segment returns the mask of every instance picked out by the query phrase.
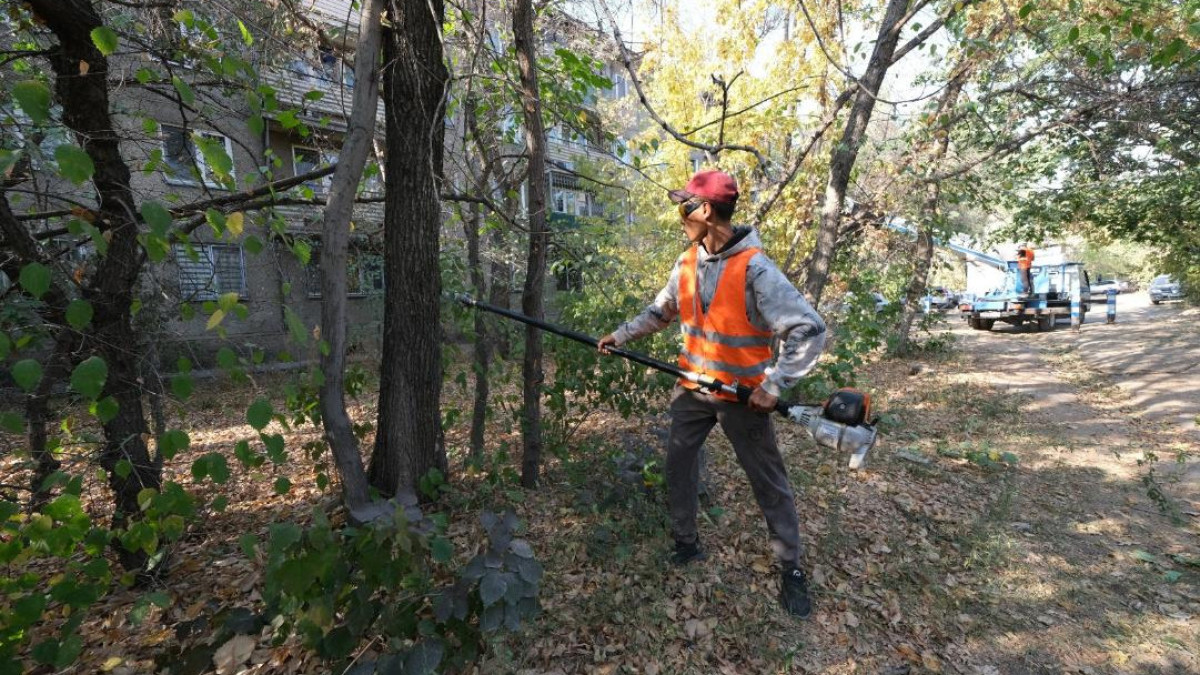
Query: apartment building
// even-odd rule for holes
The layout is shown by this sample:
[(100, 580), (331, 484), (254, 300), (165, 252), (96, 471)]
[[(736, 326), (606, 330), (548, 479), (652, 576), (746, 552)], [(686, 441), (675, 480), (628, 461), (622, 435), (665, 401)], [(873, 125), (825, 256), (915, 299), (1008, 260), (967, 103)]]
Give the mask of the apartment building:
[[(177, 49), (158, 61), (143, 53), (112, 58), (113, 117), (126, 133), (121, 152), (134, 171), (132, 187), (139, 199), (173, 206), (221, 200), (272, 181), (302, 175), (335, 163), (349, 113), (356, 14), (348, 0), (298, 0), (306, 21), (323, 33), (324, 42), (311, 34), (282, 34), (279, 18), (265, 2), (241, 17), (215, 16), (204, 2), (167, 13), (144, 10), (165, 34), (178, 36)], [(247, 361), (275, 360), (282, 351), (296, 358), (314, 357), (311, 341), (301, 352), (289, 335), (312, 334), (320, 322), (321, 201), (328, 192), (328, 176), (286, 190), (272, 206), (261, 204), (225, 215), (212, 210), (186, 224), (194, 228), (188, 243), (177, 242), (150, 266), (137, 319), (169, 368), (181, 355), (202, 366), (228, 357), (228, 349)], [(381, 156), (369, 163), (353, 218), (348, 278), (349, 349), (373, 350), (379, 343), (383, 309)], [(621, 217), (620, 205), (605, 201), (577, 168), (604, 156), (609, 151), (601, 134), (564, 122), (548, 132), (551, 227), (569, 230), (588, 218), (612, 220)], [(52, 175), (53, 148), (64, 141), (47, 135), (43, 138), (8, 137), (6, 146), (33, 147), (32, 180), (40, 181), (37, 198), (8, 192), (14, 211), (28, 215), (55, 211), (54, 194), (85, 203), (95, 195)], [(235, 72), (236, 87), (213, 82), (224, 51), (237, 44), (236, 26), (243, 38), (242, 60), (254, 64), (254, 73)], [(212, 314), (236, 294), (240, 308), (216, 324)], [(547, 31), (549, 49), (567, 39), (572, 25), (564, 18), (561, 38)], [(567, 291), (579, 282), (568, 270), (552, 283)], [(32, 226), (48, 231), (61, 226), (61, 220), (49, 220)], [(382, 151), (383, 103), (377, 112)], [(89, 253), (86, 245), (72, 253), (83, 261)], [(594, 92), (592, 100), (616, 92)]]

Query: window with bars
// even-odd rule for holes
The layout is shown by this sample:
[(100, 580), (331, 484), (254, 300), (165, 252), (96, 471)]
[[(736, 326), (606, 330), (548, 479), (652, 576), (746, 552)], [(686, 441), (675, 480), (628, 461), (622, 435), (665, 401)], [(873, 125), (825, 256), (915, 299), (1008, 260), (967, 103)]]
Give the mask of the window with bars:
[(550, 172), (551, 208), (553, 212), (577, 216), (588, 216), (601, 214), (602, 210), (591, 193), (581, 188), (580, 182), (577, 176), (561, 172)]
[(174, 250), (179, 272), (180, 297), (186, 301), (197, 301), (214, 300), (225, 293), (236, 292), (241, 297), (246, 297), (246, 287), (244, 261), (241, 246), (225, 244), (204, 244), (190, 245), (176, 244)]
[[(383, 259), (381, 255), (352, 245), (347, 252), (347, 295), (353, 297), (382, 295), (384, 291), (384, 274)], [(306, 289), (309, 298), (322, 298), (321, 242), (312, 242), (311, 256), (306, 269)]]

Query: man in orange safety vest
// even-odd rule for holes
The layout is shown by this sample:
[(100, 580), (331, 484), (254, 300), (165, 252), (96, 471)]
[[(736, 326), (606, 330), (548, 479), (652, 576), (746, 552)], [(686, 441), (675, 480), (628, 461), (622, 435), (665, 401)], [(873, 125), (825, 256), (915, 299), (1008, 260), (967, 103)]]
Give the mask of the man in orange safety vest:
[[(662, 330), (679, 318), (684, 344), (678, 360), (683, 368), (754, 389), (747, 406), (739, 404), (732, 396), (702, 392), (695, 384), (681, 380), (672, 393), (666, 467), (669, 506), (675, 551), (671, 561), (679, 566), (705, 559), (697, 531), (699, 451), (712, 428), (719, 423), (727, 436), (764, 515), (782, 571), (780, 601), (788, 612), (804, 618), (812, 612), (806, 578), (801, 568), (803, 549), (794, 497), (776, 440), (771, 414), (782, 390), (795, 385), (816, 363), (825, 343), (826, 326), (804, 297), (767, 256), (753, 227), (731, 225), (739, 193), (735, 179), (723, 172), (710, 170), (697, 172), (682, 190), (670, 191), (690, 246), (677, 260), (666, 286), (642, 313), (599, 341), (600, 352)], [(777, 359), (772, 348), (774, 340), (780, 341)]]

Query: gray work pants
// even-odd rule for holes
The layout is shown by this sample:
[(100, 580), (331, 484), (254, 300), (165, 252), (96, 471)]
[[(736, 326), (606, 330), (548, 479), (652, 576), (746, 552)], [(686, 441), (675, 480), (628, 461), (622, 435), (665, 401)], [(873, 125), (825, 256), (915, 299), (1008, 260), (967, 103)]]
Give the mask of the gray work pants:
[(766, 520), (774, 552), (784, 566), (799, 566), (803, 551), (794, 497), (777, 443), (771, 414), (753, 412), (745, 405), (726, 401), (676, 385), (669, 409), (671, 425), (667, 448), (666, 473), (673, 538), (686, 544), (697, 540), (698, 487), (700, 466), (699, 450), (713, 427), (718, 421), (731, 443)]

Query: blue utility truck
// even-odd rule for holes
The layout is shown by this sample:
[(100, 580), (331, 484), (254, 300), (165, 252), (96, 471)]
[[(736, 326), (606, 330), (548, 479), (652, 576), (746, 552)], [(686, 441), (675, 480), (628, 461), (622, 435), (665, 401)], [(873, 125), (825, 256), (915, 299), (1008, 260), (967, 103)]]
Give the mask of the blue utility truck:
[(1016, 261), (1008, 261), (1004, 285), (959, 306), (960, 311), (971, 328), (978, 330), (991, 330), (996, 320), (1018, 326), (1027, 322), (1036, 323), (1038, 331), (1050, 331), (1060, 317), (1071, 318), (1073, 305), (1081, 324), (1090, 306), (1090, 286), (1088, 276), (1083, 264), (1078, 262), (1053, 263), (1031, 266), (1030, 273), (1032, 288), (1026, 289)]

